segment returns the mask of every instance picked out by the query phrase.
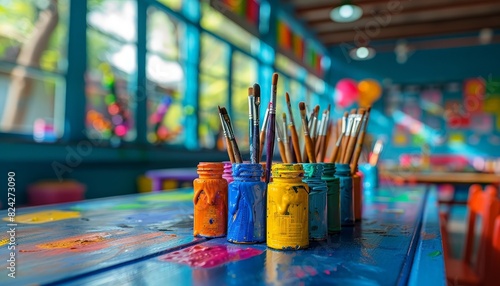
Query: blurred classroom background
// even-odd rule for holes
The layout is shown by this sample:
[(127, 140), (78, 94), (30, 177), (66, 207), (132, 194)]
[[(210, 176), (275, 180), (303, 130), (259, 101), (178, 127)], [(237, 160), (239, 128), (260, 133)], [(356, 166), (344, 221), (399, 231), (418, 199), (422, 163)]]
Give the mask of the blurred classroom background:
[[(0, 0), (0, 178), (6, 182), (8, 171), (16, 172), (16, 206), (35, 204), (38, 196), (29, 198), (29, 192), (51, 193), (51, 189), (69, 189), (86, 199), (127, 194), (151, 190), (154, 184), (145, 174), (151, 170), (174, 168), (194, 168), (199, 161), (227, 161), (217, 109), (217, 105), (226, 106), (233, 121), (240, 148), (248, 158), (248, 124), (247, 87), (256, 82), (261, 83), (263, 102), (268, 102), (272, 72), (279, 72), (278, 114), (284, 110), (284, 92), (289, 91), (293, 107), (303, 100), (309, 107), (333, 105), (332, 118), (338, 118), (344, 111), (359, 105), (355, 99), (343, 101), (339, 97), (338, 83), (347, 80), (356, 84), (368, 80), (382, 89), (373, 106), (364, 162), (378, 139), (383, 145), (378, 162), (380, 175), (392, 180), (415, 181), (415, 175), (442, 172), (453, 179), (455, 172), (479, 175), (499, 176), (500, 165), (500, 8), (495, 1), (389, 1), (364, 0), (354, 1), (365, 12), (359, 20), (348, 23), (332, 22), (329, 11), (345, 1), (249, 0), (194, 1), (189, 0)], [(166, 180), (159, 188), (173, 188), (190, 185), (187, 179), (181, 182)], [(451, 182), (443, 182), (446, 190), (467, 189), (469, 184)], [(3, 196), (0, 200), (5, 209), (7, 197)], [(355, 10), (342, 12), (352, 15)]]

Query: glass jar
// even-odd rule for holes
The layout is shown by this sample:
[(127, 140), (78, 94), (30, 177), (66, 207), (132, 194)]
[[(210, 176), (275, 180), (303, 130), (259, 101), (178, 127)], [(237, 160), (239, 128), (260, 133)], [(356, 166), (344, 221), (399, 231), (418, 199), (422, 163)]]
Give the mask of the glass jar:
[(193, 232), (195, 236), (208, 237), (222, 237), (226, 235), (227, 225), (227, 211), (228, 189), (228, 184), (226, 180), (222, 178), (223, 170), (223, 163), (207, 162), (200, 162), (197, 168), (198, 178), (193, 181), (194, 195), (193, 199), (194, 207), (194, 223)]
[(354, 226), (355, 217), (354, 219), (353, 201), (352, 178), (349, 164), (342, 164), (338, 163), (336, 166), (336, 174), (340, 180), (340, 195), (341, 217), (341, 226)]
[(328, 190), (327, 193), (327, 215), (328, 229), (328, 233), (337, 233), (341, 231), (340, 201), (340, 179), (337, 177), (335, 175), (336, 168), (334, 163), (323, 163), (323, 174), (322, 179), (326, 182)]
[(309, 188), (307, 184), (302, 181), (304, 171), (302, 165), (298, 164), (274, 164), (272, 167), (272, 174), (273, 182), (269, 183), (268, 187), (267, 204), (267, 246), (271, 248), (284, 250), (293, 249), (303, 249), (309, 247), (308, 220), (308, 208)]
[(265, 241), (265, 190), (266, 184), (261, 181), (263, 170), (260, 164), (241, 163), (232, 165), (233, 172), (232, 176), (234, 181), (229, 184), (228, 228), (227, 241), (234, 243), (257, 243)]
[(327, 238), (327, 185), (321, 178), (323, 171), (323, 165), (319, 163), (303, 163), (304, 175), (303, 182), (307, 183), (309, 187), (309, 210), (308, 214), (309, 232), (309, 239), (314, 240), (323, 240)]

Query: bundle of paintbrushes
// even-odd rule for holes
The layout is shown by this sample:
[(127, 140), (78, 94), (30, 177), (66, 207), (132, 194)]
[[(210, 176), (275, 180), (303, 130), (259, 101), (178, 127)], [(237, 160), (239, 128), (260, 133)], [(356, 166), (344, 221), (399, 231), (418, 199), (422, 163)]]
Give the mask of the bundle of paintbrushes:
[(360, 108), (359, 110), (353, 109), (349, 115), (348, 111), (344, 113), (344, 116), (337, 121), (337, 132), (333, 150), (329, 159), (330, 162), (337, 163), (349, 164), (353, 175), (357, 170), (357, 166), (359, 158), (360, 157), (370, 113), (370, 108), (366, 109)]
[[(254, 164), (259, 162), (265, 145), (266, 149), (266, 168), (265, 172), (266, 180), (269, 178), (274, 150), (274, 146), (276, 131), (276, 90), (278, 79), (278, 74), (274, 73), (272, 81), (271, 99), (266, 111), (261, 130), (260, 127), (260, 109), (261, 101), (259, 84), (255, 84), (248, 89), (249, 123), (250, 162)], [(242, 158), (236, 140), (230, 118), (225, 107), (219, 107), (219, 112), (223, 133), (226, 140), (227, 150), (231, 163), (242, 163)], [(278, 143), (282, 140), (280, 136)]]

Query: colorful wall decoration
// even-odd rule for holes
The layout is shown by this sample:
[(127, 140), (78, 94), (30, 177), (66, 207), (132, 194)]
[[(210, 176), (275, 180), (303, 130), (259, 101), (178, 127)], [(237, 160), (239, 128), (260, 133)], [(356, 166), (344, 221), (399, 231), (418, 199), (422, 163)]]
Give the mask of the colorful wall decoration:
[(277, 43), (279, 48), (291, 55), (297, 60), (301, 63), (312, 69), (318, 76), (322, 76), (324, 72), (322, 67), (321, 62), (324, 56), (311, 44), (310, 44), (305, 41), (303, 36), (293, 31), (289, 24), (282, 19), (278, 19), (277, 26)]
[(500, 90), (494, 81), (481, 78), (472, 78), (461, 81), (435, 84), (393, 85), (386, 88), (383, 99), (374, 106), (382, 112), (385, 117), (391, 119), (393, 126), (374, 126), (378, 123), (373, 123), (370, 130), (389, 130), (377, 132), (386, 132), (390, 139), (386, 142), (384, 158), (398, 160), (401, 154), (410, 153), (417, 154), (422, 152), (422, 148), (426, 145), (430, 146), (432, 154), (459, 154), (470, 158), (475, 156), (490, 157), (500, 156), (500, 101)]
[(244, 28), (251, 27), (250, 32), (258, 31), (259, 23), (259, 17), (260, 5), (259, 1), (255, 0), (210, 0), (211, 6), (230, 18), (238, 24)]

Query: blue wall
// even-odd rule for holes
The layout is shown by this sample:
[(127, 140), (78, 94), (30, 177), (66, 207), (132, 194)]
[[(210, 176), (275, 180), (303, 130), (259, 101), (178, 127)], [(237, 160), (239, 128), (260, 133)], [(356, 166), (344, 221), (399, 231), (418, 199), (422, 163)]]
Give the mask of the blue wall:
[[(378, 80), (382, 85), (393, 84), (401, 84), (403, 90), (400, 95), (403, 102), (410, 97), (414, 97), (414, 102), (420, 106), (422, 102), (418, 92), (405, 91), (405, 86), (414, 85), (421, 89), (431, 85), (436, 84), (443, 89), (443, 103), (451, 99), (462, 100), (462, 89), (463, 79), (482, 77), (486, 79), (490, 77), (500, 77), (500, 44), (491, 44), (491, 45), (429, 50), (416, 50), (403, 65), (396, 62), (396, 54), (392, 52), (380, 52), (372, 59), (364, 61), (354, 61), (346, 57), (346, 53), (340, 47), (336, 47), (331, 50), (333, 71), (332, 80), (333, 84), (342, 78), (352, 78), (356, 80), (371, 78)], [(500, 156), (499, 142), (495, 142), (499, 138), (500, 134), (496, 125), (496, 115), (492, 115), (493, 125), (495, 131), (489, 134), (479, 134), (479, 141), (472, 145), (468, 141), (469, 136), (477, 133), (471, 129), (461, 129), (451, 130), (446, 124), (442, 115), (437, 128), (430, 129), (431, 137), (437, 135), (447, 138), (444, 144), (434, 144), (431, 139), (431, 154), (463, 154), (469, 157), (478, 156), (488, 157)], [(381, 158), (397, 160), (402, 153), (421, 153), (421, 143), (414, 142), (409, 138), (409, 143), (406, 147), (393, 146), (392, 137), (395, 127), (395, 119), (386, 112), (388, 93), (386, 89), (381, 99), (374, 104), (369, 130), (370, 134), (385, 136), (385, 146)], [(462, 133), (466, 141), (462, 144), (453, 144), (448, 141), (450, 134)], [(460, 84), (460, 90), (453, 91), (442, 87), (455, 81)], [(423, 111), (421, 119), (425, 123), (430, 115)], [(500, 106), (496, 107), (500, 111)]]

